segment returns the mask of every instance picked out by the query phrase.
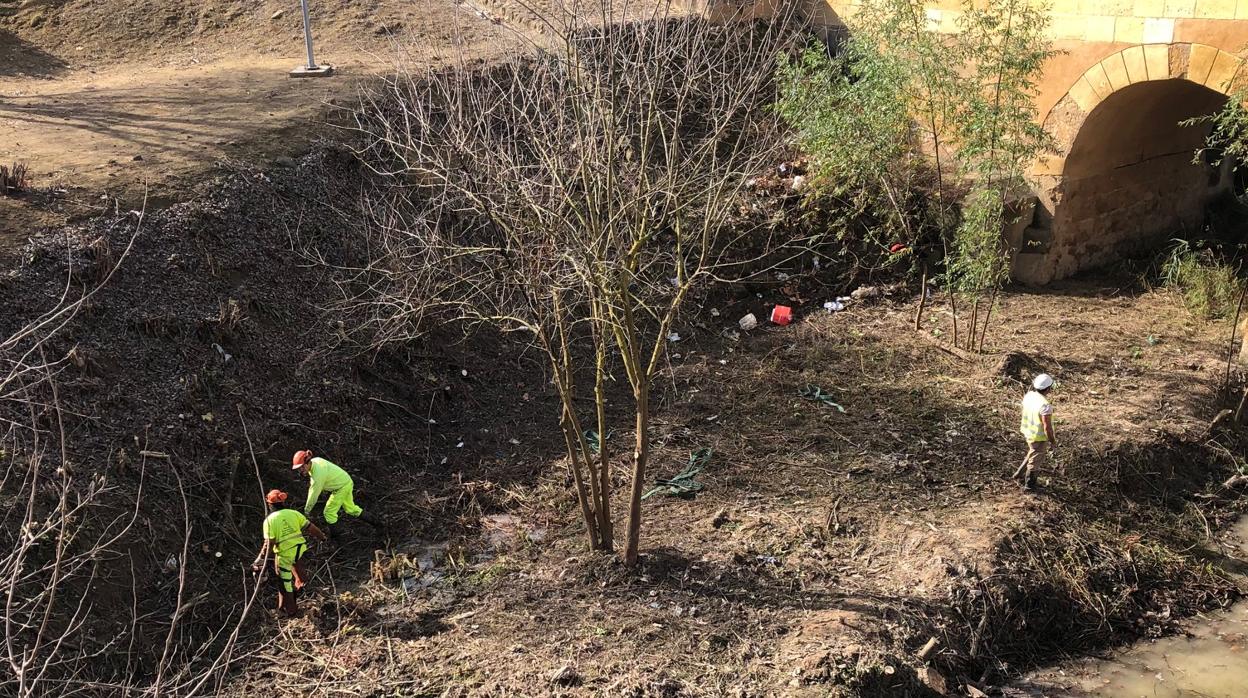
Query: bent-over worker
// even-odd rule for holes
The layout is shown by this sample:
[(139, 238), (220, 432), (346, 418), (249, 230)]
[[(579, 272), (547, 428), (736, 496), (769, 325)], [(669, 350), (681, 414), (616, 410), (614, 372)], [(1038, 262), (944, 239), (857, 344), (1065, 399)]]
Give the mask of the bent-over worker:
[(304, 514), (309, 517), (322, 492), (328, 492), (323, 511), (328, 534), (331, 539), (336, 536), (334, 526), (338, 522), (340, 510), (353, 517), (359, 518), (375, 528), (382, 528), (381, 522), (374, 517), (364, 514), (362, 508), (356, 504), (353, 498), (353, 480), (346, 471), (334, 463), (322, 458), (313, 456), (311, 450), (302, 450), (295, 453), (292, 460), (292, 469), (297, 470), (310, 478), (309, 491), (304, 507)]
[(266, 502), (271, 512), (265, 519), (262, 527), (264, 542), (257, 558), (252, 565), (253, 571), (259, 573), (265, 554), (272, 552), (278, 588), (278, 610), (285, 613), (290, 617), (298, 617), (300, 613), (297, 602), (297, 592), (304, 587), (305, 572), (300, 562), (307, 550), (305, 532), (316, 540), (325, 541), (325, 535), (300, 512), (286, 507), (287, 493), (274, 488), (266, 496)]
[(1016, 479), (1022, 476), (1022, 487), (1028, 490), (1034, 483), (1034, 471), (1048, 462), (1056, 442), (1052, 421), (1053, 409), (1047, 397), (1054, 384), (1054, 380), (1050, 375), (1043, 373), (1036, 376), (1031, 388), (1022, 400), (1020, 430), (1028, 445), (1027, 455), (1012, 477)]

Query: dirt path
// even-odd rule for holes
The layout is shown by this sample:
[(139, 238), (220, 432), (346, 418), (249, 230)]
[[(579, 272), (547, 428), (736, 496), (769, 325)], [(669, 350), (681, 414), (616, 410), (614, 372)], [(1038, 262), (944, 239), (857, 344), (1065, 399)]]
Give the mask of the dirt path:
[(286, 74), (298, 59), (253, 57), (182, 67), (120, 66), (98, 72), (82, 72), (59, 80), (0, 79), (0, 163), (21, 160), (29, 163), (35, 187), (64, 186), (98, 189), (115, 193), (146, 182), (160, 182), (198, 169), (218, 159), (244, 154), (261, 157), (297, 148), (334, 95), (348, 92), (358, 77), (379, 71), (381, 66), (352, 59), (341, 63), (342, 76), (331, 80), (291, 80)]
[[(8, 22), (21, 31), (0, 27), (0, 163), (26, 162), (30, 169), (30, 183), (43, 194), (22, 200), (0, 198), (0, 246), (25, 240), (33, 230), (117, 207), (137, 208), (146, 192), (151, 206), (179, 200), (218, 162), (231, 159), (255, 162), (302, 153), (319, 134), (333, 103), (347, 103), (364, 81), (391, 71), (396, 57), (411, 65), (436, 65), (455, 51), (485, 58), (498, 52), (514, 35), (468, 6), (437, 0), (414, 6), (383, 2), (366, 10), (345, 4), (322, 3), (315, 30), (321, 59), (333, 63), (339, 72), (331, 79), (295, 80), (287, 73), (303, 61), (301, 23), (285, 2), (270, 2), (245, 11), (234, 9), (205, 25), (203, 18), (176, 31), (160, 26), (157, 8), (115, 6), (116, 12), (103, 12), (92, 29), (92, 7), (52, 2), (44, 10), (31, 5)], [(125, 16), (117, 27), (104, 21)], [(45, 31), (54, 18), (59, 30)]]

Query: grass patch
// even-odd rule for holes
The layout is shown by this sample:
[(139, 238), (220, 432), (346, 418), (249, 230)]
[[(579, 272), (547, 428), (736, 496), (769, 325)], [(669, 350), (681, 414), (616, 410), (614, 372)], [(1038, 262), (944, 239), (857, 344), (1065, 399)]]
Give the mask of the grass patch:
[(1246, 282), (1241, 275), (1242, 264), (1211, 248), (1199, 249), (1186, 240), (1175, 240), (1173, 245), (1167, 250), (1160, 265), (1160, 285), (1178, 291), (1182, 296), (1186, 307), (1195, 315), (1203, 319), (1224, 319), (1233, 315)]

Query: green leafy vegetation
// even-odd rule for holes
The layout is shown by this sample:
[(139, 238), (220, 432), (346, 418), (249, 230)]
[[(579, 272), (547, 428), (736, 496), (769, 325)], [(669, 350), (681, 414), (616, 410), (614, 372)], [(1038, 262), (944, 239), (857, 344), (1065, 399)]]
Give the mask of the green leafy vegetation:
[(1232, 263), (1211, 249), (1196, 249), (1190, 241), (1176, 240), (1166, 252), (1160, 265), (1159, 281), (1161, 285), (1180, 292), (1186, 306), (1193, 314), (1204, 319), (1224, 319), (1233, 316), (1247, 282), (1240, 273), (1241, 267)]
[[(818, 45), (779, 66), (781, 94), (777, 110), (797, 132), (797, 143), (812, 158), (813, 191), (851, 201), (854, 213), (870, 213), (892, 240), (901, 232), (912, 245), (929, 229), (934, 231), (947, 265), (943, 279), (951, 293), (963, 293), (972, 301), (969, 328), (953, 338), (968, 349), (981, 349), (996, 292), (1009, 278), (1009, 254), (1000, 235), (1016, 208), (1010, 204), (1027, 195), (1024, 169), (1051, 145), (1038, 122), (1034, 101), (1040, 72), (1053, 51), (1045, 37), (1047, 7), (1014, 0), (982, 6), (966, 1), (954, 34), (943, 33), (927, 19), (925, 3), (915, 0), (866, 0), (850, 22), (850, 36), (835, 56)], [(981, 317), (981, 299), (988, 298)]]

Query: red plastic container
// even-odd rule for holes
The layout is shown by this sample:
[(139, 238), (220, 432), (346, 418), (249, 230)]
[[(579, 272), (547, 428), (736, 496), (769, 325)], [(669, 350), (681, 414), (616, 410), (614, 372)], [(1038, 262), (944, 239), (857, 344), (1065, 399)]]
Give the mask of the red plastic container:
[(790, 324), (792, 320), (792, 311), (791, 307), (780, 305), (775, 305), (772, 311), (770, 319), (772, 323), (783, 326)]

